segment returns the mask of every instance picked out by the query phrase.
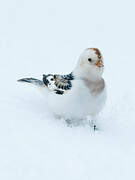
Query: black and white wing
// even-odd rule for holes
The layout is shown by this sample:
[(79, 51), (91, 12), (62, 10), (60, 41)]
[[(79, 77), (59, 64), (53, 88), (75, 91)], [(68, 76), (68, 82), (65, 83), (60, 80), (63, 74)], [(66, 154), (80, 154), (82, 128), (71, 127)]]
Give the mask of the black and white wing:
[(43, 75), (43, 81), (46, 86), (51, 90), (55, 92), (56, 94), (60, 94), (61, 95), (65, 93), (66, 91), (71, 89), (72, 87), (72, 81), (74, 78), (72, 73), (71, 73), (67, 75), (53, 75), (51, 74), (47, 75)]

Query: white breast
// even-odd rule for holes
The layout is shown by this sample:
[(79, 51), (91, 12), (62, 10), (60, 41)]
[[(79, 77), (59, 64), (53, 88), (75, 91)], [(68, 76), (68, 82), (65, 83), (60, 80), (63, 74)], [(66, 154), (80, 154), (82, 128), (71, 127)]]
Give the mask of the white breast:
[(92, 95), (89, 90), (84, 84), (82, 80), (74, 80), (72, 85), (73, 85), (72, 89), (68, 91), (63, 95), (58, 95), (53, 92), (52, 92), (48, 95), (48, 99), (49, 105), (51, 109), (55, 114), (65, 118), (81, 119), (84, 118), (89, 115), (95, 115), (100, 112), (105, 102), (106, 98), (106, 90), (103, 90), (102, 93), (101, 93), (97, 95)]

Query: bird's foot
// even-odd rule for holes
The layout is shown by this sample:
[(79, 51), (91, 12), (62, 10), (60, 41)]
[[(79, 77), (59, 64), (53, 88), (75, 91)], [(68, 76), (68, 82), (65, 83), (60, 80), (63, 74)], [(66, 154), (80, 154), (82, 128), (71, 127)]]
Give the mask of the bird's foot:
[(97, 131), (98, 129), (94, 122), (93, 121), (92, 119), (90, 122), (89, 120), (89, 124), (92, 129), (92, 130)]
[(94, 131), (97, 131), (98, 129), (96, 125), (93, 126)]

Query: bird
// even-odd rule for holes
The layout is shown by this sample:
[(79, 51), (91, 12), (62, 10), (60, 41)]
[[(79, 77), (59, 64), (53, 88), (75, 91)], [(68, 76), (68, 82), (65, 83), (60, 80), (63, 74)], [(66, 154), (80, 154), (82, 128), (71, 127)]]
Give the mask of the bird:
[(22, 82), (32, 84), (46, 92), (47, 99), (48, 105), (55, 116), (60, 118), (64, 118), (68, 125), (73, 123), (71, 122), (79, 122), (82, 120), (87, 119), (87, 117), (91, 117), (90, 123), (94, 130), (97, 128), (95, 120), (100, 111), (102, 110), (105, 104), (107, 95), (105, 81), (102, 76), (104, 71), (104, 66), (103, 57), (100, 50), (97, 48), (86, 48), (81, 54), (75, 67), (72, 72), (66, 75), (52, 74), (43, 74), (42, 80), (37, 79), (33, 78), (23, 78), (18, 80), (18, 82)]

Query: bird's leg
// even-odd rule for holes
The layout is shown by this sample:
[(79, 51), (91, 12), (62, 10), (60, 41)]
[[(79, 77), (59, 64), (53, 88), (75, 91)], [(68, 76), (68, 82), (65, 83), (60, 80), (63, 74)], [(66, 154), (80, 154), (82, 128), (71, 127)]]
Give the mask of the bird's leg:
[(93, 120), (91, 120), (90, 125), (93, 129), (94, 131), (98, 130), (96, 125), (95, 124)]
[(98, 130), (98, 129), (96, 125), (92, 126), (94, 127), (94, 131)]
[(98, 129), (95, 123), (95, 117), (92, 117), (92, 120), (90, 117), (90, 120), (88, 116), (88, 118), (90, 127), (95, 131), (98, 130)]

